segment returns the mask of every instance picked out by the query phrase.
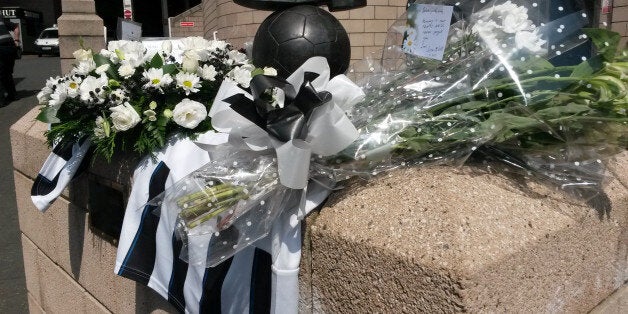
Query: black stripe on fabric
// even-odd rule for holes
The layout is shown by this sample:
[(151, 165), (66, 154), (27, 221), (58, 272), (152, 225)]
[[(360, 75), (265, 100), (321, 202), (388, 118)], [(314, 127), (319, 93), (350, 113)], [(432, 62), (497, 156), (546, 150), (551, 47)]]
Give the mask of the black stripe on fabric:
[(250, 304), (249, 312), (255, 314), (270, 313), (271, 301), (272, 275), (272, 258), (270, 254), (262, 249), (257, 248), (255, 249), (251, 279)]
[(200, 301), (199, 312), (202, 313), (214, 313), (218, 314), (221, 313), (221, 294), (223, 283), (225, 279), (233, 261), (233, 256), (215, 267), (211, 267), (206, 269), (203, 280), (203, 293)]
[(58, 144), (54, 146), (52, 152), (57, 155), (63, 159), (67, 161), (68, 160), (72, 157), (72, 149), (73, 145), (77, 142), (73, 141), (61, 140)]
[(52, 181), (48, 179), (44, 176), (39, 173), (33, 184), (31, 190), (31, 196), (40, 196), (46, 195), (53, 191), (57, 186), (60, 175), (60, 173), (58, 173)]
[(186, 263), (179, 257), (183, 246), (183, 242), (181, 239), (177, 239), (176, 234), (173, 234), (172, 240), (173, 256), (173, 263), (172, 272), (168, 288), (168, 301), (176, 307), (181, 313), (185, 312), (185, 299), (183, 291), (188, 269), (188, 264)]
[[(150, 206), (146, 205), (142, 214), (142, 218), (133, 242), (130, 248), (119, 272), (119, 275), (136, 281), (142, 284), (147, 285), (153, 272), (156, 255), (156, 233), (160, 217), (152, 213), (156, 208), (156, 206)], [(160, 162), (152, 174), (149, 185), (149, 197), (146, 202), (158, 195), (165, 190), (165, 186), (170, 170), (165, 163)]]

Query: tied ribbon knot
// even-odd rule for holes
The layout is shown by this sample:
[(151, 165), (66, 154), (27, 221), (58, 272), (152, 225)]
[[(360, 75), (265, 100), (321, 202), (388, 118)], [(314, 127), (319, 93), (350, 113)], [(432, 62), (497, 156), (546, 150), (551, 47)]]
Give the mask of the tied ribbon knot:
[[(253, 151), (275, 148), (280, 184), (292, 189), (305, 189), (309, 178), (309, 168), (312, 155), (325, 156), (336, 154), (351, 144), (358, 136), (358, 132), (340, 107), (348, 108), (363, 98), (362, 90), (342, 75), (329, 80), (329, 68), (325, 58), (315, 57), (307, 61), (286, 80), (277, 77), (258, 75), (253, 78), (250, 85), (250, 94), (236, 85), (223, 82), (209, 115), (215, 130), (241, 137)], [(284, 108), (275, 108), (266, 95), (269, 90), (278, 90), (284, 98)]]

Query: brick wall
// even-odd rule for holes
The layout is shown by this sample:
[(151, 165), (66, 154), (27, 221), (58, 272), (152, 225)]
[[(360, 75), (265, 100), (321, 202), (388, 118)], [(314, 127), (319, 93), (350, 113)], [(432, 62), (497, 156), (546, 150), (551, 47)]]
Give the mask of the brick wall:
[(610, 25), (612, 30), (617, 32), (621, 34), (622, 38), (621, 45), (624, 46), (628, 44), (628, 0), (614, 0), (613, 6), (613, 10), (611, 13), (611, 23)]
[[(400, 15), (404, 13), (407, 0), (369, 0), (366, 7), (351, 10), (332, 13), (342, 24), (346, 29), (352, 43), (351, 62), (361, 60), (371, 52), (381, 49), (385, 42), (388, 29)], [(253, 39), (260, 23), (273, 12), (256, 10), (240, 6), (229, 0), (203, 0), (205, 14), (205, 38), (212, 38), (213, 32), (217, 30), (217, 36), (232, 43), (235, 47), (242, 47), (244, 43)]]
[[(204, 36), (204, 22), (205, 18), (203, 13), (203, 6), (204, 5), (200, 4), (170, 19), (171, 23), (171, 37), (175, 37)], [(194, 27), (184, 27), (180, 26), (180, 22), (194, 22)]]

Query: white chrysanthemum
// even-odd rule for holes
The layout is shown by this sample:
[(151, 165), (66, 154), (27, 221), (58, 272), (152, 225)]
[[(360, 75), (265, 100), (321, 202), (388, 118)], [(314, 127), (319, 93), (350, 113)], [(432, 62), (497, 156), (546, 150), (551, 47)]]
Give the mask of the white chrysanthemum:
[(134, 74), (136, 70), (132, 65), (125, 61), (123, 61), (118, 69), (118, 74), (124, 78), (128, 78)]
[(85, 102), (103, 103), (104, 101), (103, 97), (105, 93), (104, 88), (108, 83), (108, 79), (104, 76), (97, 77), (91, 76), (87, 76), (81, 83), (79, 87), (79, 91), (80, 99)]
[(226, 50), (228, 45), (229, 44), (225, 41), (217, 40), (210, 40), (208, 49), (212, 50), (213, 51), (219, 51)]
[(532, 53), (537, 54), (542, 54), (546, 52), (545, 46), (546, 40), (541, 39), (537, 32), (525, 31), (520, 31), (515, 34), (515, 42), (518, 49), (525, 49)]
[(80, 62), (76, 65), (72, 72), (73, 74), (82, 75), (84, 76), (89, 74), (92, 71), (96, 69), (96, 64), (93, 59), (89, 59)]
[(177, 104), (172, 112), (173, 119), (177, 124), (181, 126), (189, 129), (193, 129), (199, 125), (207, 116), (207, 111), (204, 105), (196, 101), (185, 98), (181, 102)]
[(53, 92), (51, 88), (47, 87), (45, 87), (36, 95), (39, 104), (41, 105), (45, 105), (48, 103), (51, 93)]
[(233, 80), (240, 85), (245, 88), (248, 88), (250, 84), (251, 76), (251, 71), (253, 70), (253, 66), (251, 65), (245, 65), (237, 67), (236, 67), (230, 72), (228, 76)]
[(123, 104), (110, 108), (111, 114), (111, 118), (113, 125), (113, 129), (117, 131), (126, 131), (132, 128), (139, 123), (141, 119), (139, 115), (135, 109), (127, 102)]
[(216, 77), (217, 73), (217, 72), (214, 66), (206, 64), (202, 66), (204, 67), (198, 68), (198, 72), (201, 78), (205, 80), (214, 81)]
[(110, 128), (109, 123), (107, 120), (100, 116), (98, 116), (95, 121), (95, 126), (93, 130), (94, 136), (98, 139), (103, 139), (109, 136), (110, 132)]
[(190, 93), (194, 93), (198, 92), (201, 86), (199, 77), (196, 75), (191, 73), (179, 72), (175, 77), (177, 84), (177, 86), (183, 89), (186, 95), (189, 95)]
[(229, 63), (233, 64), (237, 64), (239, 65), (247, 63), (247, 56), (243, 53), (240, 52), (236, 50), (232, 50), (227, 53), (227, 54), (229, 58)]
[(79, 62), (88, 60), (93, 59), (93, 55), (91, 50), (77, 49), (79, 50), (74, 51), (73, 54), (74, 58)]
[(143, 77), (148, 81), (144, 86), (146, 88), (154, 88), (159, 90), (163, 92), (162, 88), (167, 86), (173, 82), (172, 77), (168, 74), (163, 74), (163, 69), (159, 68), (160, 69), (154, 68), (150, 68), (143, 73)]
[(60, 85), (50, 96), (50, 98), (48, 102), (48, 106), (56, 108), (59, 108), (65, 101), (67, 97), (67, 90), (64, 86)]

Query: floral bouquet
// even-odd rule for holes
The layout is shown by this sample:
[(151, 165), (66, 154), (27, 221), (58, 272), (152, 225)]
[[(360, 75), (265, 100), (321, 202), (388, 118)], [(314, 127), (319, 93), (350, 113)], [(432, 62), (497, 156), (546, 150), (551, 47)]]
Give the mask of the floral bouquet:
[(70, 74), (60, 77), (50, 78), (37, 97), (42, 107), (38, 119), (52, 125), (46, 135), (50, 146), (61, 140), (72, 142), (82, 138), (89, 138), (97, 154), (110, 160), (115, 152), (131, 149), (140, 154), (151, 154), (165, 145), (167, 139), (173, 135), (190, 136), (213, 129), (207, 115), (211, 104), (222, 81), (226, 79), (233, 81), (246, 89), (252, 76), (258, 74), (277, 74), (272, 68), (256, 70), (244, 53), (233, 49), (224, 41), (191, 37), (180, 40), (164, 41), (160, 50), (151, 53), (142, 42), (122, 41), (110, 42), (107, 48), (97, 53), (85, 48), (73, 52), (77, 62)]
[[(230, 152), (187, 177), (151, 202), (179, 217), (178, 230), (189, 246), (180, 257), (195, 263), (214, 265), (268, 233), (268, 216), (278, 216), (267, 204), (293, 204), (279, 209), (289, 216), (291, 221), (300, 219), (307, 211), (307, 201), (313, 186), (334, 189), (335, 183), (357, 175), (369, 176), (402, 166), (432, 163), (460, 164), (472, 157), (485, 161), (498, 161), (525, 175), (557, 186), (570, 193), (589, 199), (600, 193), (604, 175), (603, 161), (628, 147), (628, 139), (628, 52), (618, 47), (619, 35), (603, 29), (587, 29), (588, 15), (577, 9), (556, 20), (549, 20), (546, 14), (550, 1), (481, 1), (453, 5), (453, 19), (446, 21), (446, 34), (440, 57), (433, 46), (430, 56), (409, 54), (407, 46), (418, 38), (414, 14), (447, 11), (445, 1), (431, 1), (427, 4), (413, 2), (409, 7), (409, 18), (403, 17), (391, 29), (388, 43), (379, 59), (365, 61), (367, 73), (355, 73), (363, 77), (357, 86), (342, 75), (330, 79), (319, 60), (310, 60), (286, 80), (256, 76), (247, 91), (225, 80), (210, 111), (214, 128), (238, 140), (216, 149)], [(596, 51), (581, 55), (571, 64), (556, 65), (549, 61), (587, 43), (593, 42)], [(252, 153), (270, 158), (239, 159), (240, 154)], [(194, 247), (199, 236), (211, 246)], [(240, 173), (230, 164), (234, 159), (245, 170)], [(264, 169), (254, 176), (249, 169)], [(274, 194), (270, 191), (287, 190), (291, 192)]]

